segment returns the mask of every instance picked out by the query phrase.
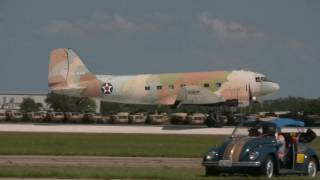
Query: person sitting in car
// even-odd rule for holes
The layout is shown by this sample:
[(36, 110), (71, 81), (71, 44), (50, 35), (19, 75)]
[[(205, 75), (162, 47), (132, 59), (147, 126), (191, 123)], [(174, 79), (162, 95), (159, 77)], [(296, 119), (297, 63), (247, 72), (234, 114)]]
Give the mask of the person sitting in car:
[(276, 133), (276, 137), (277, 143), (279, 146), (277, 153), (278, 158), (282, 161), (283, 161), (287, 151), (286, 145), (286, 141), (284, 136), (281, 132), (277, 132), (279, 133)]
[(261, 131), (260, 133), (257, 127), (253, 127), (248, 130), (249, 132), (249, 134), (247, 134), (251, 137), (255, 137), (261, 135)]

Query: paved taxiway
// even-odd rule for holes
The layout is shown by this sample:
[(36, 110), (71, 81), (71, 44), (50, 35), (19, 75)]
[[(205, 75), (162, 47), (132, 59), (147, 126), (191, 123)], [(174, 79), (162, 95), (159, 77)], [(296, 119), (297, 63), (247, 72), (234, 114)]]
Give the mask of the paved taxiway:
[[(208, 128), (205, 126), (176, 125), (153, 126), (147, 125), (92, 125), (58, 124), (0, 124), (0, 132), (40, 132), (63, 133), (122, 133), (145, 134), (187, 134), (210, 135), (230, 135), (235, 127), (213, 128)], [(312, 128), (318, 136), (320, 134), (320, 128)], [(285, 129), (282, 131), (286, 131), (290, 129)]]
[(201, 168), (201, 158), (178, 158), (156, 157), (117, 157), (95, 156), (0, 156), (0, 166), (17, 166), (56, 167), (72, 166), (81, 167), (159, 167), (182, 168)]
[(191, 134), (224, 135), (232, 134), (233, 128), (229, 127), (225, 128), (208, 128), (205, 126), (190, 126), (172, 125), (160, 126), (138, 125), (86, 125), (64, 124), (0, 124), (0, 132), (41, 132), (64, 133), (123, 133), (146, 134)]

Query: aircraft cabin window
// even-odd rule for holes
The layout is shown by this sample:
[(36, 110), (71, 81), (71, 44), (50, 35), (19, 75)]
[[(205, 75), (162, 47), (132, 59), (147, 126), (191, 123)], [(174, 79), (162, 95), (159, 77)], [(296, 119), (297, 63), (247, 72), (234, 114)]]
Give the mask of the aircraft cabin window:
[(161, 90), (162, 88), (162, 86), (160, 85), (156, 87), (158, 89), (156, 90)]
[(150, 86), (145, 86), (145, 90), (150, 90)]
[(210, 87), (210, 84), (209, 83), (205, 83), (204, 86), (205, 87)]
[(168, 85), (169, 89), (174, 89), (174, 85)]
[(216, 87), (219, 87), (217, 88), (221, 87), (222, 84), (219, 82), (217, 84), (216, 82)]

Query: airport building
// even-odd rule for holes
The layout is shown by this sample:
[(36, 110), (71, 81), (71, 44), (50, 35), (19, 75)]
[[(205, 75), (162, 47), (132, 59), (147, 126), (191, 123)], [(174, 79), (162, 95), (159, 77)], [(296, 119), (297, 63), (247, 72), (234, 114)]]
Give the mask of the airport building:
[[(24, 98), (31, 98), (37, 103), (41, 103), (44, 109), (45, 110), (49, 110), (49, 106), (47, 105), (45, 101), (47, 93), (20, 93), (4, 92), (6, 93), (0, 92), (0, 109), (11, 110), (19, 110), (20, 108), (20, 104), (22, 103)], [(96, 112), (100, 112), (100, 101), (96, 99), (92, 99), (95, 101), (97, 108), (96, 107)]]
[(44, 108), (44, 109), (48, 109), (48, 105), (45, 102), (46, 97), (46, 93), (12, 93), (8, 92), (10, 93), (0, 93), (0, 109), (7, 109), (14, 110), (18, 110), (20, 109), (20, 105), (23, 101), (24, 98), (31, 98), (37, 103), (41, 103)]

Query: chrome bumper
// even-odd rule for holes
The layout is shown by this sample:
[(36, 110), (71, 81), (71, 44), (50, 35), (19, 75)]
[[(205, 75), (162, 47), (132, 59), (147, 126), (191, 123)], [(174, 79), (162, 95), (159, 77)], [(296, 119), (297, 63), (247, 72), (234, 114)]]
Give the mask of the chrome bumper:
[(227, 165), (222, 165), (218, 162), (220, 161), (205, 161), (201, 164), (204, 166), (215, 167), (259, 167), (261, 166), (261, 162), (232, 162), (232, 164), (225, 166)]

